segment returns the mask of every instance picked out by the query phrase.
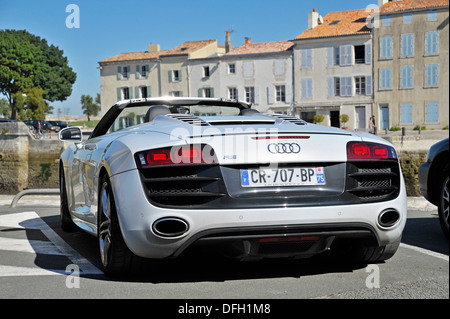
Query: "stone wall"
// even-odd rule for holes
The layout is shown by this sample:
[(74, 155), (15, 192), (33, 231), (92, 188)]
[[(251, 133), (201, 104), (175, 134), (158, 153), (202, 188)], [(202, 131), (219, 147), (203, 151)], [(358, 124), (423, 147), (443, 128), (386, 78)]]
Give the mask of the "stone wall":
[(25, 189), (36, 188), (59, 188), (59, 183), (58, 160), (61, 153), (65, 148), (65, 143), (61, 142), (57, 139), (56, 135), (52, 135), (53, 140), (49, 139), (36, 140), (31, 134), (27, 126), (21, 122), (12, 122), (8, 123), (0, 123), (0, 194), (15, 194)]

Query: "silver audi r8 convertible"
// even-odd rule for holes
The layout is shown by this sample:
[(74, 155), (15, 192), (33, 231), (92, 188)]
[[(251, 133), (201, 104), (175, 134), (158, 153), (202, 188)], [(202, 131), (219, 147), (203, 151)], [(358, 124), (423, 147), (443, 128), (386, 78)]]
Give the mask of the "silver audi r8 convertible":
[(87, 139), (83, 140), (81, 130), (75, 127), (64, 128), (59, 134), (61, 140), (73, 143), (62, 153), (60, 163), (61, 225), (64, 230), (71, 231), (80, 228), (97, 237), (103, 271), (109, 275), (123, 275), (134, 271), (146, 260), (176, 258), (188, 248), (201, 244), (213, 251), (220, 251), (230, 257), (246, 260), (264, 258), (306, 258), (325, 252), (334, 253), (364, 263), (380, 262), (389, 258), (397, 251), (406, 219), (406, 191), (396, 152), (392, 145), (377, 136), (310, 124), (298, 118), (285, 115), (259, 113), (244, 102), (221, 99), (179, 98), (146, 98), (121, 101), (112, 106)]

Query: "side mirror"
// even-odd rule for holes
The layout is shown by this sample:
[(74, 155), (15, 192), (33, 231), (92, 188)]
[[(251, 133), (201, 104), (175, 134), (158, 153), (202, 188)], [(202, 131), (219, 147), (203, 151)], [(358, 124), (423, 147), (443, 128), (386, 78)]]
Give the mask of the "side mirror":
[(81, 143), (82, 141), (82, 132), (80, 128), (76, 127), (68, 127), (59, 131), (59, 140), (63, 141), (64, 142), (72, 142), (76, 144)]

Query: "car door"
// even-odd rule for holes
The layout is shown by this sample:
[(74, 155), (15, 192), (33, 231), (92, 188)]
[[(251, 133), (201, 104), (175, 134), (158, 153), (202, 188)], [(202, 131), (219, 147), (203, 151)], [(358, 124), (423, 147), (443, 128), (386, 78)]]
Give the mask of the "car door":
[(71, 180), (74, 202), (74, 209), (73, 213), (76, 217), (88, 222), (94, 222), (95, 220), (93, 212), (91, 211), (91, 207), (93, 199), (93, 187), (95, 170), (96, 166), (94, 162), (91, 161), (92, 154), (97, 148), (95, 141), (89, 140), (88, 140), (78, 145), (74, 155), (71, 173)]

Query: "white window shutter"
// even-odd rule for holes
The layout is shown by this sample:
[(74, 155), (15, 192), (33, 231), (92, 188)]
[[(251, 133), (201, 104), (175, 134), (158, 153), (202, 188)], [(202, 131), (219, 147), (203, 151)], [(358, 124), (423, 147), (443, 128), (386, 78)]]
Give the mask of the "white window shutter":
[(268, 104), (274, 104), (274, 88), (272, 86), (268, 86), (267, 88), (267, 92)]
[(239, 87), (237, 90), (238, 96), (238, 100), (239, 100), (243, 101), (244, 99), (244, 89), (243, 87)]
[(333, 97), (334, 96), (335, 86), (334, 77), (329, 77), (328, 80), (328, 95), (329, 97)]
[(122, 78), (122, 70), (121, 66), (118, 66), (117, 69), (117, 80), (121, 80)]
[(366, 43), (365, 46), (365, 64), (371, 64), (372, 62), (372, 43)]
[(122, 99), (122, 88), (117, 88), (117, 101), (121, 101)]
[(333, 66), (334, 64), (334, 47), (328, 47), (327, 50), (327, 65), (329, 66)]
[(141, 97), (140, 87), (138, 86), (136, 86), (135, 89), (135, 98), (137, 99)]
[(286, 101), (287, 104), (291, 104), (292, 95), (291, 92), (291, 87), (290, 85), (286, 85), (285, 87)]
[(372, 75), (369, 75), (365, 77), (366, 93), (366, 95), (371, 96), (373, 92)]
[(255, 90), (254, 94), (255, 92), (255, 99), (254, 104), (259, 105), (260, 103), (260, 98), (259, 87), (255, 87), (254, 90)]

